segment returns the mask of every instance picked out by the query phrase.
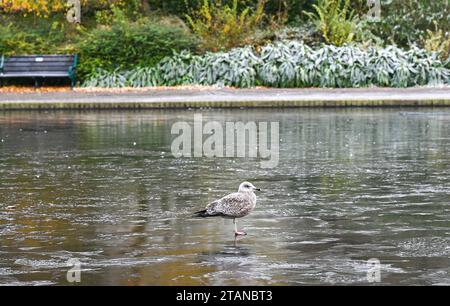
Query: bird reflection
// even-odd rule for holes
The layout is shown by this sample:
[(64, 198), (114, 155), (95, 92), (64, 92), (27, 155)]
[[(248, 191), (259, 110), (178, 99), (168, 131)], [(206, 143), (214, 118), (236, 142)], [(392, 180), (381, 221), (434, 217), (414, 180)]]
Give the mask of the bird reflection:
[(209, 251), (205, 251), (201, 253), (201, 257), (202, 256), (210, 257), (207, 260), (209, 261), (211, 259), (216, 260), (222, 257), (246, 257), (254, 255), (253, 250), (247, 246), (240, 245), (239, 242), (240, 238), (236, 238), (232, 241), (226, 242), (221, 248)]
[(216, 253), (216, 255), (229, 256), (241, 256), (245, 257), (253, 255), (253, 253), (250, 248), (238, 244), (238, 238), (235, 238), (233, 242), (230, 244), (224, 246), (223, 249)]

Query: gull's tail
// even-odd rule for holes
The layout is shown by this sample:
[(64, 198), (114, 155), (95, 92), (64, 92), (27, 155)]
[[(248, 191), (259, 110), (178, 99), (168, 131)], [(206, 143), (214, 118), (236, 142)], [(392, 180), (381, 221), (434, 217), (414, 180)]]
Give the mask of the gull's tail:
[(209, 214), (206, 209), (204, 210), (202, 210), (194, 213), (193, 217), (198, 217), (202, 218), (211, 217), (217, 217), (221, 215), (219, 214)]
[(204, 210), (202, 210), (194, 213), (193, 217), (199, 217), (203, 218), (208, 217), (210, 216), (207, 211), (206, 209)]
[(206, 209), (196, 212), (195, 212), (193, 216), (196, 217), (206, 218), (207, 217), (217, 217), (222, 216), (224, 215), (220, 212), (218, 212), (217, 213), (216, 208), (218, 204), (218, 201), (215, 201), (207, 205)]

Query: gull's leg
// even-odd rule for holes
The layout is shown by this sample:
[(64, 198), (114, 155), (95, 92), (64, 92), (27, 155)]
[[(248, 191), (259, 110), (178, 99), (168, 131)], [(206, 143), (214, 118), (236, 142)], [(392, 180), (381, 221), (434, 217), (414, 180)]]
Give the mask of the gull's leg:
[(235, 226), (235, 236), (244, 235), (248, 235), (244, 232), (242, 232), (238, 231), (237, 226), (237, 222), (235, 217), (233, 220), (233, 222)]

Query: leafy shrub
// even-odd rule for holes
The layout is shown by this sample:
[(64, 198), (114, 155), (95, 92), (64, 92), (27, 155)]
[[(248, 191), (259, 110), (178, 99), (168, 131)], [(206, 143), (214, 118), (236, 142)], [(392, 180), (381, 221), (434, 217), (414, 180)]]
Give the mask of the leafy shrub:
[[(281, 14), (286, 16), (289, 23), (297, 20), (302, 11), (310, 8), (313, 1), (309, 0), (268, 0), (264, 8), (265, 14), (271, 16), (275, 16)], [(192, 8), (197, 11), (202, 5), (204, 0), (148, 0), (149, 5), (152, 9), (156, 9), (164, 14), (176, 15), (181, 17), (184, 16), (187, 8)], [(259, 0), (239, 0), (246, 6), (254, 9), (258, 6)], [(222, 4), (232, 5), (233, 0), (222, 0)]]
[[(8, 22), (4, 25), (0, 24), (0, 54), (11, 55), (36, 54), (48, 53), (71, 52), (73, 51), (73, 47), (71, 44), (67, 44), (65, 36), (65, 29), (59, 22), (47, 22), (47, 24), (39, 24), (36, 28), (38, 29), (19, 27), (12, 22)], [(63, 46), (62, 42), (66, 42)]]
[(378, 36), (387, 42), (394, 43), (402, 47), (405, 47), (416, 44), (423, 46), (423, 42), (427, 39), (428, 35), (427, 30), (431, 31), (435, 30), (435, 24), (441, 29), (447, 30), (450, 29), (450, 2), (446, 0), (413, 0), (391, 1), (383, 0), (381, 4), (381, 12), (382, 16), (381, 21), (373, 24), (371, 30)]
[(84, 86), (89, 87), (102, 87), (106, 88), (115, 87), (125, 87), (127, 84), (127, 74), (123, 74), (119, 72), (119, 70), (110, 71), (98, 68), (95, 74), (95, 77), (92, 77), (85, 81)]
[(275, 31), (274, 34), (274, 41), (292, 41), (294, 40), (303, 42), (309, 46), (314, 47), (318, 47), (323, 42), (320, 33), (316, 29), (313, 23), (309, 22), (305, 22), (300, 25), (294, 26), (287, 26)]
[(210, 85), (220, 85), (242, 87), (250, 87), (255, 86), (256, 82), (257, 73), (255, 69), (259, 62), (259, 58), (254, 53), (252, 47), (246, 47), (244, 48), (234, 49), (229, 52), (209, 53), (201, 57), (196, 58), (191, 67), (192, 78), (195, 84)]
[(108, 73), (102, 72), (91, 77), (83, 86), (119, 87), (128, 86), (140, 87), (144, 86), (194, 84), (211, 85), (221, 85), (241, 87), (250, 87), (258, 85), (273, 87), (355, 87), (378, 86), (403, 87), (421, 85), (450, 84), (450, 72), (438, 58), (437, 54), (415, 47), (408, 51), (392, 46), (385, 48), (370, 48), (366, 49), (348, 46), (340, 47), (327, 45), (315, 50), (300, 42), (292, 41), (266, 45), (258, 54), (252, 47), (234, 48), (228, 52), (208, 53), (201, 56), (193, 55), (186, 51), (164, 59), (154, 68), (146, 69), (140, 68), (129, 71)]
[(427, 29), (427, 36), (424, 42), (424, 48), (431, 52), (437, 52), (440, 56), (442, 60), (450, 60), (450, 38), (448, 32), (444, 33), (444, 30), (436, 28), (436, 30), (432, 31)]
[(78, 45), (80, 56), (80, 62), (79, 73), (81, 77), (95, 73), (98, 68), (111, 71), (118, 69), (130, 69), (137, 66), (148, 67), (156, 65), (160, 60), (176, 51), (185, 49), (192, 50), (196, 48), (196, 41), (192, 34), (183, 26), (181, 21), (172, 19), (158, 20), (154, 20), (147, 18), (143, 18), (136, 21), (131, 21), (125, 17), (118, 15), (111, 25), (101, 25), (93, 30), (80, 35), (80, 41)]
[(242, 9), (238, 6), (238, 0), (233, 0), (232, 5), (223, 4), (221, 0), (217, 1), (203, 0), (203, 3), (199, 10), (194, 12), (186, 17), (194, 33), (198, 35), (201, 39), (201, 45), (204, 50), (218, 51), (222, 49), (229, 49), (238, 46), (245, 45), (251, 43), (256, 28), (261, 22), (264, 15), (264, 8), (265, 0), (259, 0), (256, 9), (253, 10), (249, 7)]
[(317, 5), (313, 5), (316, 13), (308, 12), (304, 13), (312, 19), (316, 24), (316, 26), (322, 34), (326, 42), (333, 45), (340, 46), (346, 43), (352, 42), (355, 38), (358, 27), (357, 23), (357, 19), (354, 13), (350, 8), (350, 0), (319, 0)]
[[(30, 15), (34, 17), (42, 17), (47, 18), (54, 14), (65, 12), (67, 8), (67, 1), (57, 0), (11, 0), (3, 1), (0, 1), (0, 11), (9, 14), (19, 14), (25, 17)], [(109, 9), (114, 6), (117, 7), (131, 9), (136, 8), (138, 0), (81, 0), (81, 5), (84, 11), (89, 11), (101, 9)]]

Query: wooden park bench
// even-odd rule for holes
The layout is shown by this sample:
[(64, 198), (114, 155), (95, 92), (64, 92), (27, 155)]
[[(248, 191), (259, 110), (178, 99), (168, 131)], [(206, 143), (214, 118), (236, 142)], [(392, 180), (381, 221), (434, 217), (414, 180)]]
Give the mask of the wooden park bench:
[(78, 55), (28, 55), (26, 56), (12, 56), (8, 57), (2, 56), (0, 59), (0, 86), (2, 79), (10, 78), (32, 78), (35, 82), (35, 86), (38, 86), (38, 79), (53, 78), (70, 78), (72, 88), (76, 83), (76, 67), (78, 63)]

